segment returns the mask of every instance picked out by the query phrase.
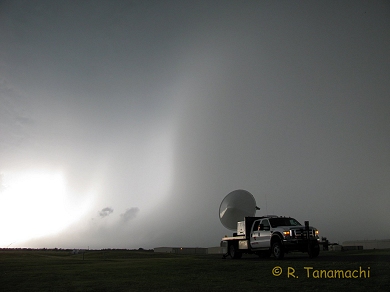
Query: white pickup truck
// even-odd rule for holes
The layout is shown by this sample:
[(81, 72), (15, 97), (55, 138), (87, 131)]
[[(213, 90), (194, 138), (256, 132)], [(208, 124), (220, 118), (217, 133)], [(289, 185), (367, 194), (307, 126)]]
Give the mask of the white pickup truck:
[(307, 252), (311, 258), (317, 257), (320, 252), (318, 231), (316, 228), (309, 226), (309, 222), (305, 220), (305, 225), (301, 225), (298, 221), (291, 217), (269, 216), (261, 217), (245, 217), (243, 221), (237, 222), (237, 233), (233, 233), (232, 237), (226, 236), (222, 238), (221, 246), (227, 248), (224, 257), (229, 256), (234, 259), (241, 258), (243, 253), (253, 253), (261, 256), (268, 257), (272, 254), (277, 259), (282, 259), (285, 253), (296, 251)]

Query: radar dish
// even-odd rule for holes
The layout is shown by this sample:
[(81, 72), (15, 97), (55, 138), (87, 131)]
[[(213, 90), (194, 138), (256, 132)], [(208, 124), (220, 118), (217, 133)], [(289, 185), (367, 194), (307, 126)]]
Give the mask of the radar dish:
[(245, 217), (253, 217), (255, 214), (258, 207), (256, 207), (256, 202), (253, 196), (250, 192), (243, 190), (236, 190), (231, 192), (225, 197), (221, 203), (219, 210), (219, 216), (220, 220), (224, 227), (231, 230), (235, 230), (237, 227), (237, 221), (243, 221)]

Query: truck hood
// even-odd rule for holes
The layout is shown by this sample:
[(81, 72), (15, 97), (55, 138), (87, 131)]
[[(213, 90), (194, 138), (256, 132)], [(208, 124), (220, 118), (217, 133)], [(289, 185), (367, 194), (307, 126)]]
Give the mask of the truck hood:
[[(283, 231), (296, 230), (306, 229), (305, 228), (305, 226), (301, 226), (303, 225), (299, 226), (278, 226), (277, 228), (283, 229)], [(310, 230), (315, 229), (316, 229), (315, 227), (311, 226), (309, 226), (309, 228)]]

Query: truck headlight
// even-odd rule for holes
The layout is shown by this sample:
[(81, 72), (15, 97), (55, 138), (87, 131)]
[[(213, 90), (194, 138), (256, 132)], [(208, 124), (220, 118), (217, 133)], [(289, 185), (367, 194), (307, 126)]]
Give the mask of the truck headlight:
[(319, 231), (317, 230), (315, 230), (315, 235), (318, 236), (319, 235)]
[(290, 231), (283, 231), (284, 238), (285, 237), (289, 237), (290, 235)]

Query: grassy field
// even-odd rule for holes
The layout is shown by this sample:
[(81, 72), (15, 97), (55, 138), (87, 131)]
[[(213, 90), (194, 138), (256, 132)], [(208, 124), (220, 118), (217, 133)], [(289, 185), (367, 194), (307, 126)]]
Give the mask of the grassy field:
[[(161, 254), (148, 251), (88, 251), (83, 254), (74, 255), (67, 251), (9, 250), (0, 250), (0, 291), (190, 291), (308, 291), (389, 291), (390, 283), (390, 250), (335, 252), (322, 252), (318, 258), (311, 260), (304, 254), (288, 254), (284, 260), (278, 261), (273, 258), (263, 259), (253, 256), (244, 256), (241, 260), (224, 259), (219, 255), (189, 255)], [(345, 278), (341, 278), (333, 270), (343, 270)], [(274, 276), (273, 273), (282, 271), (281, 276)], [(337, 278), (330, 278), (333, 274)]]

